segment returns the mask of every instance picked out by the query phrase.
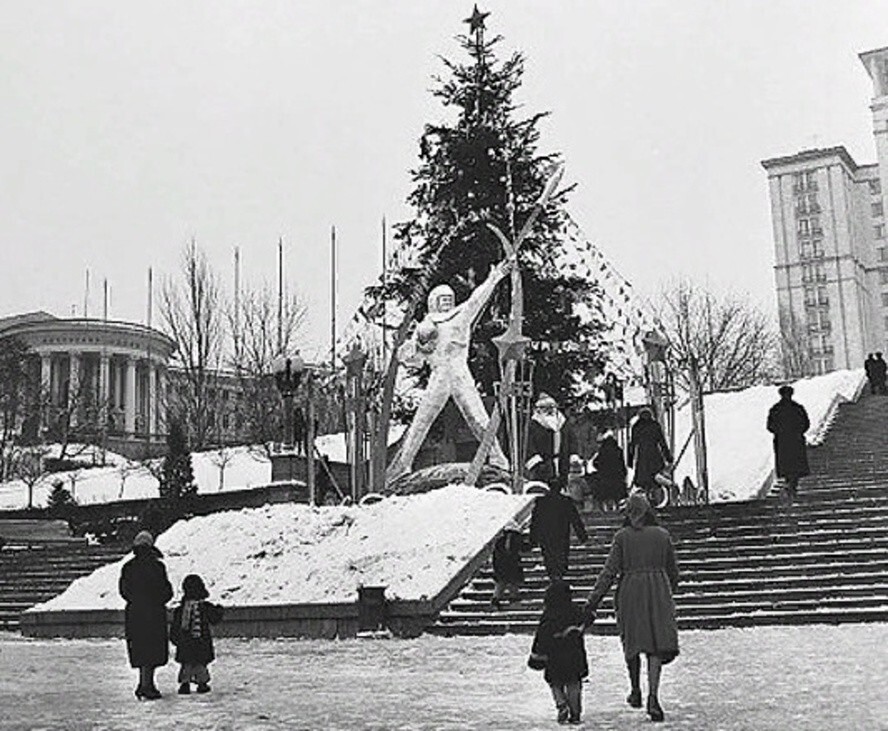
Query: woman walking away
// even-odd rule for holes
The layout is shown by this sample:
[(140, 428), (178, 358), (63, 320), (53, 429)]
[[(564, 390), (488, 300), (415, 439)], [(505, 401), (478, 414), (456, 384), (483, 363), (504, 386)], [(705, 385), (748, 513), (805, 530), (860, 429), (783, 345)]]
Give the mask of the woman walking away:
[(612, 431), (606, 431), (599, 438), (599, 449), (592, 461), (594, 470), (590, 478), (592, 485), (592, 492), (596, 507), (600, 510), (615, 509), (619, 503), (627, 497), (626, 481), (627, 471), (625, 460), (622, 449), (616, 440)]
[(160, 552), (154, 545), (153, 535), (146, 531), (141, 531), (135, 537), (133, 543), (134, 557), (123, 565), (119, 582), (119, 591), (125, 602), (125, 633), (129, 660), (132, 667), (139, 669), (140, 677), (135, 693), (137, 698), (151, 700), (162, 697), (153, 680), (156, 667), (165, 665), (168, 660), (168, 648), (166, 604), (172, 597), (173, 593)]
[(570, 585), (562, 579), (556, 579), (547, 587), (544, 600), (544, 610), (535, 634), (528, 664), (532, 669), (544, 670), (544, 679), (548, 683), (556, 705), (558, 723), (581, 724), (582, 700), (582, 679), (588, 675), (588, 667), (583, 635), (583, 612), (572, 603)]
[(679, 654), (678, 638), (673, 595), (678, 583), (678, 572), (673, 544), (669, 532), (656, 524), (656, 519), (647, 498), (638, 491), (628, 498), (624, 527), (617, 531), (604, 566), (586, 603), (587, 623), (595, 618), (595, 610), (613, 582), (618, 579), (615, 601), (617, 622), (632, 689), (626, 701), (635, 708), (641, 707), (640, 653), (647, 655), (649, 689), (647, 711), (652, 721), (663, 721), (664, 715), (658, 696), (661, 668)]
[(631, 430), (628, 448), (628, 462), (635, 468), (633, 483), (645, 491), (649, 498), (658, 488), (655, 476), (672, 463), (672, 457), (660, 425), (653, 417), (652, 412), (647, 408), (643, 408), (638, 412), (638, 417)]
[(180, 670), (178, 676), (179, 694), (191, 694), (190, 683), (197, 683), (196, 692), (201, 693), (210, 693), (208, 664), (215, 659), (214, 650), (210, 625), (222, 621), (223, 607), (207, 601), (209, 594), (201, 577), (195, 574), (189, 574), (183, 581), (183, 601), (174, 611), (170, 629), (170, 639), (177, 648), (175, 658), (180, 664)]

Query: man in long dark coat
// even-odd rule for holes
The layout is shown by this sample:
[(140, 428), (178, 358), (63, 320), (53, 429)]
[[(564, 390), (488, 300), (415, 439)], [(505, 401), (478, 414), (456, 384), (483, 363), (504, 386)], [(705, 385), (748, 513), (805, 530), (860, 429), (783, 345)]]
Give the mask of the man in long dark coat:
[(530, 543), (541, 547), (546, 571), (550, 579), (562, 578), (567, 571), (570, 541), (571, 526), (581, 543), (586, 543), (587, 535), (583, 522), (573, 501), (566, 495), (553, 488), (547, 493), (536, 499), (531, 518), (529, 537)]
[(790, 385), (784, 385), (779, 388), (780, 401), (769, 409), (767, 421), (767, 430), (773, 434), (773, 445), (775, 457), (775, 472), (777, 477), (785, 481), (787, 502), (795, 500), (799, 479), (809, 474), (805, 433), (810, 426), (809, 416), (803, 406), (792, 399), (794, 391)]

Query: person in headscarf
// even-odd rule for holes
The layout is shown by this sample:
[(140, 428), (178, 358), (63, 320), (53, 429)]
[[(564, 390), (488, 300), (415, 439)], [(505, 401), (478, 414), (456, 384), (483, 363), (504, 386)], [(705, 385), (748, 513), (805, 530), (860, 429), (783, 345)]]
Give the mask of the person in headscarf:
[(546, 393), (542, 392), (537, 396), (531, 421), (528, 428), (528, 442), (525, 466), (528, 479), (545, 482), (557, 490), (565, 485), (569, 469), (569, 447), (563, 431), (566, 421), (553, 397)]
[(119, 591), (125, 602), (125, 633), (128, 655), (131, 667), (140, 669), (139, 683), (135, 691), (136, 698), (152, 700), (162, 697), (154, 681), (155, 668), (166, 664), (168, 660), (168, 645), (166, 603), (173, 597), (173, 590), (167, 576), (166, 568), (161, 560), (162, 554), (154, 545), (153, 536), (147, 531), (141, 531), (134, 537), (133, 548), (134, 557), (124, 564), (119, 581)]
[(615, 535), (605, 564), (586, 602), (587, 623), (594, 619), (597, 607), (613, 583), (618, 582), (615, 596), (616, 618), (631, 685), (627, 702), (633, 707), (641, 707), (640, 654), (647, 656), (648, 681), (647, 711), (652, 721), (663, 721), (664, 715), (658, 696), (662, 666), (672, 661), (679, 653), (677, 626), (673, 593), (677, 588), (679, 576), (673, 543), (667, 530), (659, 526), (647, 498), (640, 492), (633, 492), (627, 500), (625, 524)]
[(221, 621), (223, 614), (223, 607), (207, 601), (209, 594), (203, 581), (199, 575), (190, 574), (182, 581), (183, 598), (181, 604), (174, 610), (170, 628), (170, 639), (177, 648), (175, 658), (180, 664), (178, 677), (179, 687), (178, 694), (190, 694), (190, 684), (195, 682), (197, 694), (210, 692), (210, 675), (207, 667), (215, 658), (212, 636), (210, 626)]
[(794, 391), (790, 385), (783, 385), (778, 390), (780, 401), (769, 409), (767, 420), (767, 430), (773, 434), (773, 448), (775, 456), (775, 474), (785, 485), (785, 499), (790, 503), (795, 499), (799, 480), (810, 473), (807, 456), (805, 433), (810, 426), (809, 416), (803, 406), (792, 399)]

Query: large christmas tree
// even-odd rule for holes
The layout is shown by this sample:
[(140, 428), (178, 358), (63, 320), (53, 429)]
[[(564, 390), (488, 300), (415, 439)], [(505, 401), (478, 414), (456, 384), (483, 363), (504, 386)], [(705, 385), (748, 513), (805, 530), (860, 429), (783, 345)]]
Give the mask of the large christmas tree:
[[(485, 14), (476, 9), (468, 22), (470, 33), (456, 37), (467, 60), (443, 59), (448, 74), (436, 78), (432, 94), (440, 100), (451, 121), (427, 124), (421, 137), (419, 166), (411, 173), (416, 186), (407, 200), (415, 210), (415, 217), (394, 227), (397, 243), (415, 254), (415, 264), (427, 270), (429, 286), (445, 282), (452, 286), (461, 301), (505, 254), (487, 223), (494, 224), (512, 240), (528, 217), (561, 155), (539, 153), (540, 124), (547, 112), (522, 116), (512, 95), (521, 87), (525, 59), (520, 52), (501, 62), (494, 53), (502, 38), (485, 39)], [(535, 363), (535, 387), (567, 405), (578, 399), (577, 381), (602, 366), (600, 337), (603, 326), (594, 314), (600, 293), (594, 283), (572, 275), (558, 264), (568, 219), (564, 207), (570, 188), (557, 192), (536, 222), (522, 246), (519, 257), (524, 287), (524, 332), (533, 342), (530, 353)], [(474, 329), (470, 366), (483, 391), (491, 395), (493, 383), (500, 379), (496, 350), (490, 339), (504, 330), (508, 320), (510, 287), (502, 286)], [(415, 290), (415, 269), (395, 272), (382, 296), (406, 296)], [(579, 302), (588, 305), (582, 318), (576, 309)], [(424, 315), (424, 302), (414, 312), (419, 319)]]

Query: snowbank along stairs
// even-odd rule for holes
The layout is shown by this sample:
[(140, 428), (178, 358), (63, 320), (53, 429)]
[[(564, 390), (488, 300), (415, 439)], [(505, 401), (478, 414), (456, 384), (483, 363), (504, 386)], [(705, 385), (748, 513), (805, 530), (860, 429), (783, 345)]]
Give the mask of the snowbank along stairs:
[[(781, 505), (775, 492), (761, 500), (696, 507), (678, 507), (662, 510), (661, 519), (675, 541), (682, 580), (675, 599), (681, 629), (763, 625), (888, 621), (888, 396), (864, 395), (858, 402), (841, 405), (822, 445), (808, 450), (813, 475), (801, 481), (797, 502), (791, 507)], [(524, 558), (525, 578), (521, 601), (495, 609), (490, 605), (493, 583), (489, 562), (441, 614), (431, 631), (442, 635), (532, 633), (541, 612), (546, 580), (538, 548)], [(568, 576), (578, 602), (584, 600), (603, 564), (613, 535), (621, 523), (619, 515), (598, 515), (585, 518), (590, 538), (586, 545), (573, 544)], [(612, 590), (601, 605), (593, 633), (616, 633)]]

